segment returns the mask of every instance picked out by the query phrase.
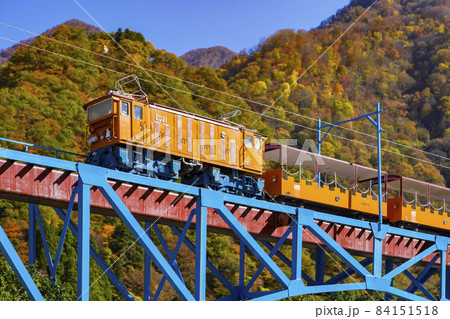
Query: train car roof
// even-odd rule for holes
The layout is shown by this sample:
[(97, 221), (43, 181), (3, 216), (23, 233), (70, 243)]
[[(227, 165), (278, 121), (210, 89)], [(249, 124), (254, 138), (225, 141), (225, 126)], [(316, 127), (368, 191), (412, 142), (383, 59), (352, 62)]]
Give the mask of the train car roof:
[[(267, 138), (266, 136), (254, 130), (247, 128), (244, 126), (226, 121), (220, 120), (197, 114), (183, 110), (159, 104), (155, 103), (147, 103), (140, 101), (137, 102), (150, 106), (151, 107), (163, 109), (173, 113), (177, 113), (197, 119), (215, 123), (215, 124), (232, 128), (239, 130), (239, 129), (251, 132), (260, 137)], [(109, 98), (115, 97), (127, 99), (131, 101), (137, 101), (132, 95), (130, 94), (125, 94), (118, 92), (114, 91), (110, 91), (105, 95), (97, 98), (83, 105), (84, 110), (87, 110), (87, 108), (101, 101), (105, 100)]]
[[(321, 155), (307, 151), (284, 145), (276, 144), (267, 144), (265, 147), (265, 158), (271, 161), (280, 162), (280, 157), (283, 157), (283, 164), (301, 167), (305, 169), (315, 171), (317, 162), (318, 172), (334, 175), (335, 172), (338, 177), (355, 180), (355, 175), (358, 181), (362, 181), (371, 180), (377, 178), (378, 171), (375, 169), (352, 163)], [(387, 174), (386, 172), (382, 171), (383, 176)], [(282, 156), (280, 153), (280, 147), (282, 150)]]
[(450, 189), (445, 187), (413, 179), (406, 177), (395, 175), (389, 175), (388, 180), (389, 185), (389, 189), (400, 191), (403, 186), (403, 192), (414, 194), (416, 193), (421, 196), (428, 197), (428, 189), (430, 192), (430, 198), (435, 199), (442, 200), (445, 198), (446, 202), (450, 202)]

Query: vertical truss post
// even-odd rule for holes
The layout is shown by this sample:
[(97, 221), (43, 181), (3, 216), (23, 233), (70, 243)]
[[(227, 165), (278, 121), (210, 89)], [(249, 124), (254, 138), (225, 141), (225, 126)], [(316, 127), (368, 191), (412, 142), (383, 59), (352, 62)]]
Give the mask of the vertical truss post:
[(77, 300), (84, 301), (89, 301), (89, 273), (90, 251), (90, 185), (84, 183), (80, 177), (78, 180), (78, 246), (78, 266), (77, 270), (78, 274), (77, 285)]
[(239, 292), (241, 293), (245, 287), (245, 244), (241, 239), (240, 243), (240, 247), (239, 268)]
[(324, 282), (324, 270), (325, 266), (324, 255), (324, 251), (322, 247), (318, 245), (315, 250), (315, 285), (322, 285)]
[(195, 265), (195, 299), (198, 301), (204, 301), (206, 296), (206, 278), (207, 240), (207, 207), (202, 206), (202, 196), (197, 199), (196, 212), (195, 211), (196, 219), (196, 242)]
[[(394, 263), (390, 261), (385, 261), (385, 273), (388, 273), (392, 271), (394, 267)], [(385, 297), (384, 300), (387, 301), (393, 300), (393, 296), (391, 294), (387, 293), (385, 293)], [(391, 285), (392, 287), (392, 282)]]
[[(144, 301), (150, 301), (151, 299), (151, 259), (150, 255), (147, 250), (144, 250)], [(150, 239), (151, 233), (151, 223), (149, 222), (145, 222), (145, 229), (146, 233)]]
[(447, 250), (445, 249), (446, 250), (441, 250), (440, 255), (441, 253), (440, 281), (440, 297), (441, 301), (446, 300), (447, 300), (447, 296), (446, 289), (448, 279), (446, 277), (446, 258)]
[(447, 237), (440, 236), (436, 236), (435, 241), (435, 246), (439, 252), (440, 260), (441, 264), (440, 265), (440, 300), (447, 300), (446, 295), (447, 295), (446, 291), (446, 287), (448, 278), (446, 278), (446, 272), (447, 252), (448, 246), (450, 242)]
[(373, 233), (373, 276), (378, 277), (378, 278), (382, 277), (382, 260), (383, 256), (382, 254), (383, 244), (383, 240), (385, 239), (387, 232), (387, 225), (383, 225), (378, 223), (370, 223), (371, 228)]
[[(131, 301), (135, 299), (131, 295), (111, 270), (111, 267), (106, 264), (101, 257), (91, 245), (90, 247), (90, 255), (99, 266), (104, 273), (123, 296), (127, 301)], [(69, 228), (74, 236), (78, 238), (78, 230), (76, 225), (69, 219)], [(54, 208), (55, 211), (62, 220), (66, 220), (67, 214), (60, 208)]]
[(36, 213), (34, 208), (34, 204), (29, 204), (29, 228), (28, 237), (29, 241), (28, 250), (28, 264), (31, 265), (36, 265)]
[(381, 239), (374, 237), (373, 242), (373, 275), (376, 277), (381, 277), (382, 275), (382, 239)]
[(446, 270), (446, 275), (445, 279), (446, 285), (446, 298), (450, 300), (450, 270)]
[[(297, 215), (294, 220), (292, 227), (292, 252), (291, 275), (291, 280), (301, 280), (302, 272), (302, 247), (303, 229), (303, 225), (299, 224), (299, 211), (297, 208)], [(320, 126), (320, 121), (319, 124)]]

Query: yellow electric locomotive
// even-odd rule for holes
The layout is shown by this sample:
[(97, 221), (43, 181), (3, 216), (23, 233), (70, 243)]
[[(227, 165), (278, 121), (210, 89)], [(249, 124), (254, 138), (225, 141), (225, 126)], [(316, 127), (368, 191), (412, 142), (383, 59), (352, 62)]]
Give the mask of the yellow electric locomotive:
[(265, 137), (257, 132), (227, 121), (226, 117), (218, 120), (153, 103), (147, 103), (146, 96), (137, 92), (128, 94), (120, 90), (116, 92), (111, 91), (105, 96), (96, 99), (83, 106), (86, 111), (89, 131), (87, 141), (91, 148), (87, 163), (167, 180), (177, 180), (190, 185), (204, 186), (247, 196), (262, 196), (263, 180), (259, 177), (263, 171), (263, 156)]

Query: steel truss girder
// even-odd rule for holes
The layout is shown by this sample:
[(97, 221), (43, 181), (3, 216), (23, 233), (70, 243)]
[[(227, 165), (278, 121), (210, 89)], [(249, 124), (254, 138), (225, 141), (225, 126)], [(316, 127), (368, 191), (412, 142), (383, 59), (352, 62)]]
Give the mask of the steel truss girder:
[[(174, 269), (181, 280), (183, 280), (181, 273), (177, 265), (176, 261), (176, 257), (178, 253), (182, 243), (184, 239), (194, 216), (192, 213), (189, 217), (173, 252), (171, 252), (167, 244), (164, 239), (162, 234), (156, 224), (153, 224), (152, 226), (156, 233), (160, 242), (163, 247), (169, 259), (169, 263)], [(163, 288), (167, 278), (163, 275), (157, 289), (153, 300), (158, 300), (160, 294)]]
[[(15, 162), (10, 159), (6, 161), (0, 160), (0, 197), (19, 201), (36, 203), (46, 206), (67, 208), (73, 185), (77, 185), (78, 175), (72, 174), (68, 171), (60, 172), (50, 165), (51, 161), (42, 160), (47, 158), (41, 156), (41, 161), (47, 163), (48, 167), (36, 166), (31, 162), (27, 164)], [(109, 182), (133, 214), (139, 219), (147, 220), (159, 217), (160, 213), (168, 210), (164, 217), (164, 223), (176, 226), (185, 222), (191, 210), (186, 207), (195, 207), (195, 198), (170, 192), (176, 190), (175, 187), (164, 190), (152, 188), (158, 184), (157, 180), (147, 178), (147, 183), (141, 185), (143, 178), (137, 179), (134, 175), (122, 173), (119, 179), (112, 179), (115, 173), (107, 169)], [(252, 201), (224, 193), (224, 200), (228, 201), (227, 206), (235, 214), (242, 214), (239, 219), (249, 232), (265, 240), (279, 240), (287, 227), (278, 227), (275, 210), (268, 210), (267, 202), (261, 201)], [(335, 215), (331, 219), (329, 214), (316, 212), (317, 220), (321, 220), (320, 225), (344, 248), (357, 254), (372, 254), (373, 235), (369, 223), (349, 218), (337, 220)], [(428, 241), (434, 241), (434, 236), (430, 234), (404, 231), (403, 233), (389, 234), (383, 245), (383, 258), (396, 257), (406, 260), (417, 254)], [(91, 208), (93, 213), (108, 214), (115, 214), (100, 192), (91, 191)], [(217, 216), (208, 219), (208, 231), (221, 232), (232, 235), (227, 225)], [(285, 211), (292, 217), (292, 211), (296, 207), (269, 203), (280, 211)], [(307, 232), (303, 239), (303, 246), (321, 242), (312, 240)], [(22, 160), (27, 161), (27, 153), (7, 150), (19, 155)], [(428, 262), (434, 256), (430, 255), (424, 262)], [(187, 190), (196, 193), (195, 188), (191, 188)], [(447, 258), (447, 265), (450, 265), (450, 258)], [(75, 170), (77, 163), (72, 163)], [(160, 188), (166, 185), (161, 184)]]
[(63, 219), (64, 223), (54, 260), (52, 260), (50, 251), (47, 243), (45, 231), (43, 225), (41, 216), (38, 205), (34, 204), (29, 204), (29, 213), (30, 217), (29, 222), (30, 237), (29, 252), (29, 265), (36, 264), (36, 244), (35, 240), (36, 224), (36, 220), (37, 220), (39, 227), (45, 253), (49, 269), (51, 282), (55, 280), (57, 268), (59, 263), (60, 258), (64, 242), (69, 224), (75, 198), (76, 194), (77, 194), (76, 189), (74, 189), (71, 196), (67, 213)]
[[(53, 282), (56, 278), (56, 274), (59, 263), (59, 261), (67, 231), (68, 228), (78, 239), (78, 228), (70, 219), (70, 212), (74, 206), (72, 200), (67, 213), (66, 214), (62, 208), (53, 208), (57, 215), (64, 221), (63, 227), (54, 262), (51, 259), (51, 254), (45, 240), (43, 244), (49, 268), (50, 278)], [(90, 244), (90, 255), (126, 300), (131, 301), (135, 299), (131, 295), (100, 256)], [(34, 204), (30, 204), (30, 215), (34, 213), (34, 218), (41, 219), (41, 218), (38, 206)], [(32, 256), (36, 256), (36, 243), (29, 245), (29, 255)], [(39, 222), (41, 235), (43, 239), (46, 238), (42, 222)], [(30, 229), (35, 228), (36, 223), (36, 219), (30, 219)], [(74, 200), (76, 193), (74, 190), (72, 197)], [(30, 265), (35, 264), (35, 257), (34, 258), (34, 263), (30, 263)]]
[[(421, 298), (407, 291), (402, 291), (391, 286), (392, 279), (427, 256), (440, 255), (444, 261), (449, 242), (448, 238), (396, 228), (386, 225), (377, 231), (378, 224), (306, 209), (266, 202), (173, 183), (135, 176), (88, 165), (53, 159), (49, 161), (40, 156), (0, 149), (0, 156), (12, 160), (22, 160), (28, 163), (59, 168), (70, 171), (77, 171), (79, 176), (78, 185), (78, 210), (83, 215), (78, 234), (79, 242), (79, 262), (82, 266), (90, 259), (85, 247), (89, 240), (89, 204), (90, 186), (96, 186), (128, 227), (150, 257), (182, 298), (188, 300), (194, 299), (172, 267), (171, 263), (166, 261), (148, 236), (141, 236), (144, 232), (125, 205), (107, 182), (107, 176), (112, 179), (131, 182), (139, 184), (192, 195), (198, 198), (199, 202), (196, 215), (200, 214), (200, 219), (207, 216), (205, 207), (213, 208), (242, 242), (261, 262), (278, 281), (284, 289), (270, 292), (250, 292), (244, 298), (249, 299), (273, 300), (302, 294), (365, 289), (372, 289), (396, 295), (405, 299), (417, 300)], [(297, 222), (291, 227), (293, 248), (291, 267), (292, 271), (290, 280), (271, 258), (274, 254), (281, 256), (278, 251), (270, 255), (265, 252), (258, 243), (240, 223), (225, 205), (225, 202), (278, 212), (286, 213)], [(344, 284), (321, 283), (317, 277), (313, 286), (307, 279), (307, 286), (303, 285), (301, 266), (302, 237), (306, 230), (315, 236), (327, 249), (336, 253), (350, 268), (362, 278), (363, 282)], [(373, 274), (366, 269), (363, 263), (358, 262), (317, 224), (316, 221), (323, 221), (372, 231), (375, 238), (373, 246)], [(408, 261), (382, 276), (381, 267), (383, 243), (386, 239), (386, 234), (416, 238), (432, 244)], [(206, 267), (213, 269), (205, 258), (206, 247), (205, 240), (206, 223), (200, 222), (197, 231), (201, 234), (196, 237), (196, 271), (197, 283), (195, 296), (199, 299), (204, 298), (204, 276)], [(441, 262), (440, 272), (441, 276), (441, 300), (445, 300), (449, 293), (448, 271), (445, 262)], [(88, 274), (88, 265), (80, 268), (82, 286), (86, 287), (89, 283)], [(239, 290), (228, 284), (231, 295), (225, 299), (240, 299)], [(33, 262), (33, 255), (29, 258)]]
[[(77, 168), (81, 180), (88, 185), (97, 187), (121, 219), (126, 225), (136, 239), (150, 256), (152, 260), (158, 268), (166, 277), (172, 286), (182, 299), (187, 300), (195, 300), (185, 285), (159, 251), (156, 246), (145, 233), (135, 218), (121, 200), (107, 181), (107, 170), (102, 168), (96, 167), (90, 165), (78, 163)], [(87, 206), (90, 205), (88, 201)]]
[[(234, 296), (237, 294), (238, 290), (229, 282), (227, 278), (225, 278), (215, 266), (207, 259), (206, 260), (206, 266), (213, 274), (230, 292)], [(183, 238), (183, 242), (194, 254), (196, 251), (196, 246), (186, 237)], [(171, 230), (180, 238), (182, 237), (182, 232), (177, 228), (173, 226), (170, 226)], [(232, 300), (236, 300), (238, 299), (234, 299)]]

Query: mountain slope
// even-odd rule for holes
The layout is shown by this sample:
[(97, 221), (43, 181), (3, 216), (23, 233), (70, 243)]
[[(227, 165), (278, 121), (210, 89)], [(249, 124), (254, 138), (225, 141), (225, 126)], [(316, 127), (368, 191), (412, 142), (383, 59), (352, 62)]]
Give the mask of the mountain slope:
[[(57, 26), (50, 28), (41, 34), (46, 36), (51, 37), (61, 25), (72, 26), (79, 27), (84, 29), (86, 34), (94, 33), (98, 32), (102, 32), (102, 30), (94, 26), (85, 23), (79, 20), (75, 19), (70, 20), (65, 22)], [(6, 49), (0, 51), (0, 65), (5, 64), (9, 59), (12, 54), (14, 54), (21, 45), (20, 44), (16, 44)], [(30, 38), (30, 39), (22, 41), (21, 42), (26, 44), (30, 44), (37, 38)]]
[(180, 58), (184, 60), (187, 65), (196, 67), (205, 66), (210, 67), (214, 69), (218, 69), (225, 63), (230, 62), (233, 57), (237, 55), (236, 53), (224, 47), (220, 46), (217, 46), (205, 49), (200, 49), (192, 50), (180, 56)]
[[(319, 27), (308, 32), (302, 31), (282, 30), (266, 39), (248, 56), (238, 56), (221, 69), (230, 87), (240, 95), (270, 106), (276, 101), (275, 107), (268, 110), (266, 120), (280, 138), (298, 139), (302, 143), (307, 137), (316, 140), (316, 133), (295, 125), (279, 121), (279, 119), (314, 128), (318, 126), (316, 122), (294, 114), (318, 118), (329, 122), (341, 120), (373, 111), (376, 103), (380, 101), (384, 111), (382, 115), (383, 137), (411, 147), (432, 149), (441, 154), (450, 135), (449, 30), (449, 1), (427, 1), (379, 0), (355, 25), (350, 25), (364, 12), (368, 1), (355, 1)], [(390, 152), (383, 153), (383, 168), (391, 172), (443, 184), (443, 180), (434, 166), (410, 158), (417, 157), (424, 161), (440, 160), (397, 144), (384, 142), (382, 146)], [(377, 164), (373, 148), (330, 135), (326, 141), (325, 154), (369, 166)], [(368, 144), (375, 144), (373, 139), (352, 131), (335, 128), (332, 133), (350, 140), (356, 139)], [(368, 134), (374, 135), (373, 127), (364, 122), (354, 122), (351, 127)], [(441, 171), (450, 186), (450, 171), (444, 167)], [(251, 107), (260, 113), (268, 108), (256, 104)], [(333, 45), (349, 26), (348, 31)], [(399, 156), (395, 153), (402, 153), (410, 157)], [(450, 166), (448, 160), (445, 165)]]

